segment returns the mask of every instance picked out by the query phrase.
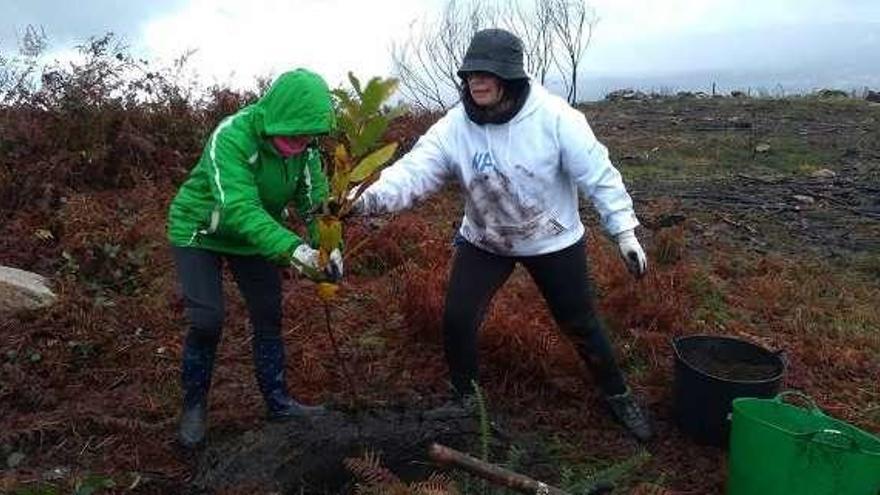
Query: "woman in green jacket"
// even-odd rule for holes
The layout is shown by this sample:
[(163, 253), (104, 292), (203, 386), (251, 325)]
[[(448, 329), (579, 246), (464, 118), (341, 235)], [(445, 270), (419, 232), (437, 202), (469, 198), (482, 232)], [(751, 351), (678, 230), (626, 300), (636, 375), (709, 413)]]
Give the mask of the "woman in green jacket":
[(271, 419), (299, 416), (318, 408), (303, 406), (288, 395), (285, 379), (284, 349), (280, 334), (281, 318), (281, 280), (279, 267), (292, 266), (308, 274), (318, 273), (332, 280), (342, 276), (342, 258), (337, 249), (323, 271), (319, 268), (319, 252), (284, 225), (288, 203), (292, 203), (300, 217), (307, 223), (311, 243), (317, 243), (317, 231), (310, 213), (327, 198), (328, 186), (314, 138), (333, 130), (335, 121), (329, 90), (321, 76), (300, 68), (280, 76), (261, 99), (223, 120), (210, 136), (201, 157), (169, 206), (168, 231), (190, 326), (185, 338), (182, 360), (183, 407), (178, 438), (184, 447), (198, 446), (205, 438), (207, 402), (215, 353), (224, 320), (222, 268), (227, 263), (247, 305), (253, 332), (253, 351), (257, 380)]

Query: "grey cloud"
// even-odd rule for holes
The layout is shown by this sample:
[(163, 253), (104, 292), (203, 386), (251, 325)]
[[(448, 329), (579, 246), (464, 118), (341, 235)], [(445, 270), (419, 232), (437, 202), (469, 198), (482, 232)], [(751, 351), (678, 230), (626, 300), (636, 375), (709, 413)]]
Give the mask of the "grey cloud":
[(48, 36), (51, 46), (69, 46), (73, 42), (81, 42), (92, 36), (98, 36), (111, 31), (130, 41), (136, 40), (144, 23), (151, 18), (165, 13), (181, 5), (185, 4), (185, 0), (153, 0), (149, 1), (87, 0), (74, 1), (54, 0), (4, 0), (0, 5), (0, 48), (16, 47), (18, 39), (28, 25), (42, 27)]

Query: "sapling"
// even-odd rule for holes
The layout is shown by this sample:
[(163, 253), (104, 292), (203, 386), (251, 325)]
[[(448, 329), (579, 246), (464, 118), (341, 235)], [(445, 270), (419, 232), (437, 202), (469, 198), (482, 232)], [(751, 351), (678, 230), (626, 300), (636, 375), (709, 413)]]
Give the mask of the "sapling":
[[(392, 120), (400, 114), (400, 110), (389, 110), (386, 103), (398, 86), (397, 79), (374, 77), (364, 86), (350, 71), (348, 77), (352, 90), (336, 89), (332, 93), (335, 99), (338, 133), (335, 137), (336, 143), (330, 163), (325, 163), (325, 169), (330, 185), (329, 195), (317, 218), (321, 267), (326, 266), (333, 249), (342, 249), (343, 231), (341, 219), (350, 213), (352, 206), (368, 186), (373, 183), (394, 155), (398, 146), (397, 142), (383, 143), (381, 139)], [(323, 281), (318, 284), (318, 295), (325, 301), (333, 300), (338, 288), (335, 283)]]
[[(336, 115), (339, 131), (335, 138), (336, 144), (329, 164), (325, 162), (325, 170), (330, 186), (329, 195), (316, 219), (319, 238), (319, 264), (322, 269), (326, 267), (334, 250), (343, 248), (343, 231), (342, 220), (351, 210), (352, 206), (366, 188), (377, 179), (382, 168), (390, 161), (397, 149), (398, 143), (394, 142), (383, 144), (381, 140), (391, 121), (399, 114), (399, 110), (388, 110), (385, 104), (397, 87), (397, 80), (374, 77), (363, 87), (358, 79), (350, 71), (348, 77), (353, 90), (337, 89), (333, 91), (336, 107)], [(330, 302), (335, 299), (338, 289), (338, 284), (323, 277), (318, 279), (317, 292), (324, 305), (326, 329), (336, 357), (346, 376), (353, 402), (360, 403), (353, 377), (339, 351), (331, 323)], [(350, 255), (358, 246), (348, 250)]]

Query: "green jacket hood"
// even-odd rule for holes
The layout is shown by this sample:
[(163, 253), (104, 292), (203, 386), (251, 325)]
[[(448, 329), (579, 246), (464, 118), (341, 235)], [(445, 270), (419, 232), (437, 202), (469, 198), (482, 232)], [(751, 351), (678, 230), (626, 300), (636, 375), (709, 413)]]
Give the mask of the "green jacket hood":
[(290, 136), (308, 134), (326, 134), (335, 128), (335, 116), (328, 86), (322, 77), (306, 69), (298, 69), (280, 75), (266, 93), (255, 105), (261, 117), (257, 131), (264, 136)]

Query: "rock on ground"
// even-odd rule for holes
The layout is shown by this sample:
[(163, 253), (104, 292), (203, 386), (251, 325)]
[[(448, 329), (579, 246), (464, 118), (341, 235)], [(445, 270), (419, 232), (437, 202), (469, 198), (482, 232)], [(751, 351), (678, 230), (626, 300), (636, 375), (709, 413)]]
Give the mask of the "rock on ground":
[(56, 297), (47, 284), (46, 280), (43, 276), (30, 272), (0, 265), (0, 313), (15, 312), (15, 311), (37, 309), (49, 306), (54, 303)]

